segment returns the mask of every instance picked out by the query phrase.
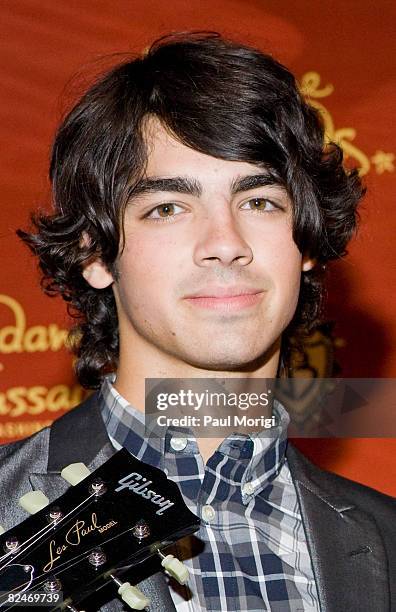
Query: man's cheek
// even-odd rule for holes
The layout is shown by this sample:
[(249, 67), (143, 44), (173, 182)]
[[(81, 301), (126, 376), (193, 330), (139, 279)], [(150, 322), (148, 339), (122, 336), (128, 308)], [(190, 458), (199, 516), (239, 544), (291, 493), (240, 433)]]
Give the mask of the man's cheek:
[(274, 268), (275, 273), (274, 277), (286, 290), (288, 289), (293, 291), (299, 285), (301, 274), (301, 254), (294, 249), (288, 248), (285, 247), (283, 253), (279, 253), (278, 259), (274, 262)]

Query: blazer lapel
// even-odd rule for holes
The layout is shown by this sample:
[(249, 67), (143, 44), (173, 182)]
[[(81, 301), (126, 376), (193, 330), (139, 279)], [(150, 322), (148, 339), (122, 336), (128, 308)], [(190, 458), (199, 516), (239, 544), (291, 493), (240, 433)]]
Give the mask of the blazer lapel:
[(58, 472), (57, 470), (41, 473), (31, 473), (29, 477), (31, 485), (34, 490), (42, 490), (51, 501), (57, 498), (65, 492), (71, 486), (61, 477), (60, 473), (61, 469), (70, 463), (81, 462), (85, 463), (91, 472), (95, 470), (108, 460), (115, 453), (115, 451), (109, 441), (105, 446), (93, 457), (91, 461), (84, 461), (81, 455), (76, 457), (71, 461), (65, 462)]
[(108, 438), (100, 413), (96, 393), (78, 407), (69, 412), (53, 423), (50, 431), (47, 469), (43, 472), (32, 473), (29, 479), (34, 490), (42, 489), (51, 501), (55, 499), (65, 492), (69, 486), (60, 475), (61, 470), (71, 463), (82, 462), (92, 471), (96, 469), (114, 454), (114, 450)]
[(296, 488), (321, 606), (322, 612), (340, 612), (340, 610), (374, 610), (378, 612), (388, 612), (390, 608), (389, 597), (389, 580), (386, 555), (380, 534), (374, 520), (345, 497), (335, 476), (329, 473), (324, 472), (312, 464), (289, 443), (287, 453), (287, 457), (290, 469)]

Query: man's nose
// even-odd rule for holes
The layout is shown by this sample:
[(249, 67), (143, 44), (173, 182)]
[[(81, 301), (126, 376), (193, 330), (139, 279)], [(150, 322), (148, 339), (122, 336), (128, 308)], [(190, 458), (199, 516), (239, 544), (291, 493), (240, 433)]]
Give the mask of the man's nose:
[(209, 214), (205, 220), (202, 220), (198, 231), (194, 255), (195, 263), (200, 266), (208, 266), (221, 264), (225, 266), (230, 266), (234, 262), (242, 266), (251, 262), (253, 258), (253, 253), (251, 248), (243, 236), (241, 229), (233, 216), (231, 211), (224, 212), (224, 208), (221, 214), (217, 213)]

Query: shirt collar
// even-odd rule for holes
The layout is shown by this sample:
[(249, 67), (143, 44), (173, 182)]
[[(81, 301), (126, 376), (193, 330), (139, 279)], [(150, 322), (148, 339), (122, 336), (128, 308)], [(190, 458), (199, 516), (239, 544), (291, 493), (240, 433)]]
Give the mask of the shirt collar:
[[(285, 460), (285, 453), (287, 445), (287, 429), (290, 421), (290, 417), (284, 407), (275, 399), (272, 407), (277, 425), (269, 430), (255, 432), (250, 435), (235, 435), (227, 437), (218, 448), (219, 452), (229, 457), (234, 461), (239, 461), (246, 466), (241, 473), (242, 499), (246, 503), (269, 484), (278, 474)], [(145, 427), (144, 415), (119, 394), (113, 385), (115, 378), (114, 374), (105, 378), (100, 391), (100, 406), (102, 417), (111, 441), (116, 448), (124, 447), (137, 458), (153, 466), (163, 468), (163, 462), (165, 451), (169, 452), (169, 431), (165, 437), (150, 436), (148, 431)], [(183, 453), (191, 455), (199, 452), (194, 438), (189, 438), (189, 443)]]
[[(254, 446), (251, 459), (242, 479), (242, 491), (246, 491), (242, 496), (245, 503), (252, 497), (256, 495), (275, 479), (279, 473), (286, 458), (285, 454), (287, 446), (287, 431), (290, 420), (289, 414), (279, 401), (274, 400), (273, 407), (273, 413), (277, 424), (269, 430), (265, 430), (261, 432), (254, 432), (249, 436), (252, 441)], [(250, 485), (246, 488), (247, 482)]]

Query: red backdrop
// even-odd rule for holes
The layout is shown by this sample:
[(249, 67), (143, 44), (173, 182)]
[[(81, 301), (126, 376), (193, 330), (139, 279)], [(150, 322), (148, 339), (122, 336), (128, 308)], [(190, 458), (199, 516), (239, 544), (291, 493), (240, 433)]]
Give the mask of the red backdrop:
[[(2, 36), (0, 41), (1, 75), (1, 134), (0, 171), (2, 181), (0, 219), (1, 286), (0, 291), (0, 441), (6, 442), (33, 432), (73, 405), (82, 395), (71, 374), (71, 359), (63, 347), (64, 333), (68, 323), (62, 302), (41, 295), (34, 261), (15, 237), (15, 228), (25, 226), (29, 210), (49, 205), (49, 190), (46, 176), (51, 138), (63, 110), (76, 91), (64, 86), (83, 66), (86, 76), (97, 70), (98, 57), (120, 51), (140, 51), (159, 35), (177, 30), (211, 29), (257, 46), (272, 53), (292, 69), (300, 79), (310, 71), (312, 102), (324, 105), (329, 131), (342, 141), (351, 158), (363, 168), (369, 190), (362, 213), (361, 232), (350, 248), (350, 258), (333, 266), (330, 279), (328, 317), (336, 321), (336, 335), (344, 341), (337, 357), (345, 377), (393, 377), (396, 373), (396, 328), (392, 291), (394, 246), (391, 228), (395, 226), (394, 134), (391, 129), (396, 91), (395, 67), (396, 43), (393, 34), (396, 12), (394, 3), (382, 1), (380, 5), (366, 1), (299, 2), (270, 0), (177, 0), (167, 3), (156, 0), (15, 0), (1, 3)], [(396, 496), (395, 439), (356, 439), (352, 440), (300, 441), (300, 446), (319, 464)]]

